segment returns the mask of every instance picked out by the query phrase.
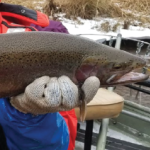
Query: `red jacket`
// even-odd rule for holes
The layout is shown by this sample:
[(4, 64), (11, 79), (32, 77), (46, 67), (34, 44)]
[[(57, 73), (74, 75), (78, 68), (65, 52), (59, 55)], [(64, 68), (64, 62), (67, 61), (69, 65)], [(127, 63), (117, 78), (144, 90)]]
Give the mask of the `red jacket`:
[(15, 28), (22, 28), (26, 30), (24, 31), (33, 31), (37, 30), (29, 25), (32, 23), (33, 23), (40, 26), (45, 27), (49, 25), (49, 21), (48, 17), (44, 14), (38, 11), (31, 10), (22, 6), (18, 5), (13, 5), (4, 3), (0, 3), (0, 33), (7, 33), (8, 29)]

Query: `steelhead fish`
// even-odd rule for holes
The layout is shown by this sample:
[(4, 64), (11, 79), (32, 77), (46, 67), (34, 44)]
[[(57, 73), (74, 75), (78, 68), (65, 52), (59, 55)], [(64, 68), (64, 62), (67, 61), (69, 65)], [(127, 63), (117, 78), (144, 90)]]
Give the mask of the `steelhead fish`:
[(62, 75), (68, 76), (74, 83), (78, 85), (83, 83), (87, 77), (94, 75), (98, 77), (101, 83), (101, 87), (108, 86), (121, 85), (145, 80), (149, 77), (143, 74), (131, 72), (135, 69), (145, 66), (146, 61), (136, 56), (124, 51), (123, 50), (119, 51), (114, 48), (98, 43), (89, 39), (61, 33), (39, 32), (26, 32), (24, 33), (19, 33), (1, 34), (0, 37), (0, 97), (8, 97), (15, 96), (23, 92), (24, 92), (26, 86), (32, 82), (37, 78), (47, 75), (51, 77), (58, 77)]

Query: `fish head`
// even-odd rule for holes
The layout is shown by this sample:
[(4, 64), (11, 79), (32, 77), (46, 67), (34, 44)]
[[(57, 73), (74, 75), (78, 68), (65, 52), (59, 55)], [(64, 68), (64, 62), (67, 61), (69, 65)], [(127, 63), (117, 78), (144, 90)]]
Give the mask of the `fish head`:
[(129, 53), (125, 51), (121, 50), (112, 49), (112, 52), (106, 50), (105, 48), (105, 55), (99, 54), (101, 53), (92, 56), (86, 57), (80, 66), (76, 71), (76, 77), (78, 81), (82, 83), (87, 78), (90, 76), (97, 76), (99, 79), (101, 83), (101, 87), (105, 87), (119, 85), (123, 85), (131, 83), (134, 83), (148, 79), (149, 76), (139, 72), (136, 72), (134, 71), (144, 67), (146, 65), (146, 61), (143, 59), (135, 55)]

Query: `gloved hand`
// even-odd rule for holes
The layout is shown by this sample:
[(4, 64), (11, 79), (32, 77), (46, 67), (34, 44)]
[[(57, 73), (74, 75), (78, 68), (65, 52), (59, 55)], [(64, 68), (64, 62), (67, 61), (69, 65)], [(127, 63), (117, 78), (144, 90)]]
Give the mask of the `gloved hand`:
[[(26, 88), (24, 93), (17, 96), (11, 98), (10, 101), (12, 105), (13, 106), (21, 112), (26, 113), (30, 113), (35, 115), (39, 114), (43, 114), (52, 112), (65, 111), (69, 110), (81, 105), (80, 94), (78, 86), (73, 83), (67, 76), (62, 76), (58, 78), (54, 77), (51, 78), (47, 76), (43, 76), (43, 77), (37, 79), (29, 85)], [(100, 85), (100, 80), (96, 77), (92, 76), (92, 77), (87, 78), (81, 88), (84, 94), (83, 101), (86, 103), (90, 102), (93, 98), (97, 92), (98, 89)]]

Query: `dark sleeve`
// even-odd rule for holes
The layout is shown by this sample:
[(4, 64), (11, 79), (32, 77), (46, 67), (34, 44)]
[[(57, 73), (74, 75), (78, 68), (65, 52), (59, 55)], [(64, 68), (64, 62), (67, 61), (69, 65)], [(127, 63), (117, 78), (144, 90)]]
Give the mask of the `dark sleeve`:
[(6, 140), (2, 126), (0, 124), (0, 150), (8, 150), (7, 143), (6, 145)]
[[(6, 141), (5, 135), (3, 129), (1, 125), (3, 124), (2, 118), (0, 116), (0, 150), (9, 150), (7, 146)], [(6, 100), (8, 99), (6, 99), (0, 98), (0, 107), (2, 103), (3, 106), (3, 101)], [(1, 111), (4, 112), (2, 111), (4, 110), (0, 109), (0, 112), (2, 115)]]

